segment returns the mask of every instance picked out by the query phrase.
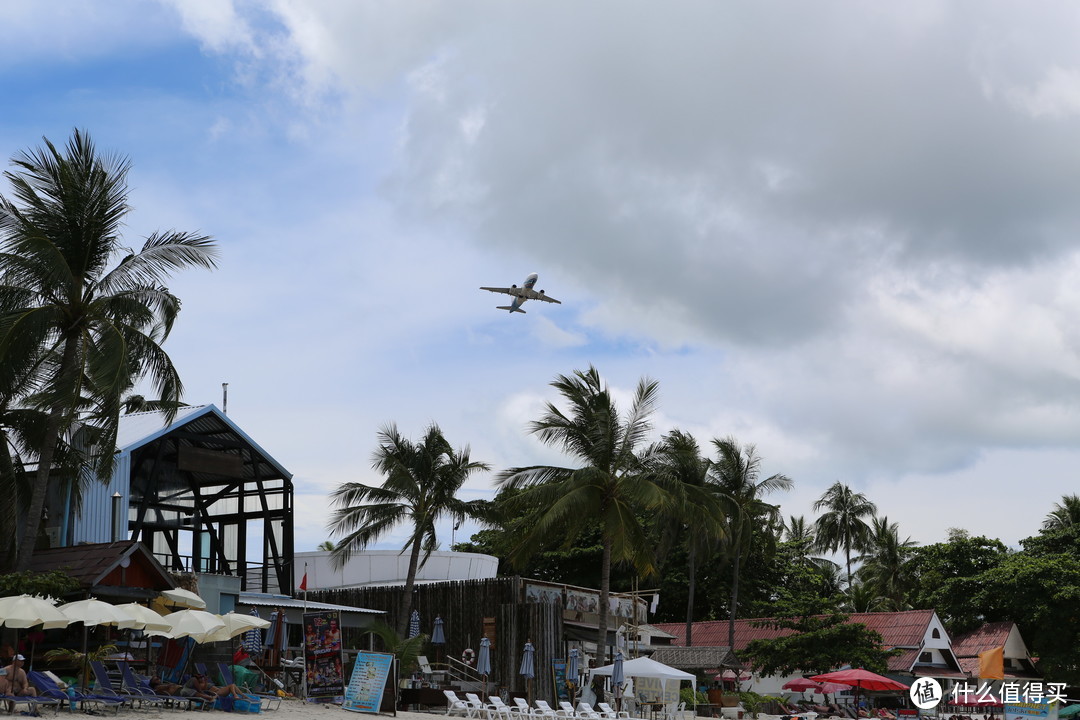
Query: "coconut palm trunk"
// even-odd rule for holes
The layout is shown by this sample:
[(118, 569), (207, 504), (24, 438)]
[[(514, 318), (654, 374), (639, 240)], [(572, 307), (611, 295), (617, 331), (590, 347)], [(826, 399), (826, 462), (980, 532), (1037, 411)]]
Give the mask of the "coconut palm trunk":
[(612, 550), (612, 540), (605, 535), (603, 544), (601, 582), (599, 603), (598, 638), (597, 655), (600, 660), (601, 665), (607, 664), (607, 636)]
[[(42, 520), (42, 516), (57, 443), (59, 439), (61, 429), (64, 425), (64, 403), (57, 403), (52, 407), (38, 459), (38, 466), (32, 489), (23, 532), (19, 542), (17, 558), (15, 567), (16, 571), (23, 571), (28, 569), (31, 562)], [(73, 362), (74, 354), (73, 344), (69, 341), (65, 347), (64, 360)]]
[(688, 648), (692, 646), (692, 632), (694, 612), (694, 598), (696, 587), (696, 545), (691, 538), (688, 550), (688, 588), (687, 611), (685, 629), (685, 644)]
[(731, 596), (729, 611), (728, 636), (729, 649), (734, 648), (735, 622), (737, 616), (740, 566), (740, 553), (736, 552), (732, 562), (733, 568)]
[(413, 542), (410, 553), (410, 561), (405, 584), (403, 596), (399, 607), (398, 634), (402, 637), (406, 637), (407, 630), (412, 608), (412, 593), (415, 583), (415, 578), (418, 570), (421, 547), (421, 537), (417, 537)]

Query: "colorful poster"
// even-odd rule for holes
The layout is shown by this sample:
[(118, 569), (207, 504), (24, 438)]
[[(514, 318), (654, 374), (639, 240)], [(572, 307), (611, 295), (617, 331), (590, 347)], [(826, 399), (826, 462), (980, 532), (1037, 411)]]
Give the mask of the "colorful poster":
[(556, 692), (556, 701), (570, 701), (569, 690), (567, 685), (566, 670), (566, 663), (564, 659), (553, 659), (552, 664), (553, 682)]
[(392, 654), (361, 651), (357, 656), (350, 682), (345, 692), (344, 710), (375, 713), (379, 712), (385, 687), (390, 674), (394, 658)]
[(303, 613), (306, 675), (306, 694), (309, 699), (317, 700), (330, 700), (344, 695), (344, 680), (340, 618), (338, 611), (321, 611)]
[(1037, 701), (1010, 703), (1006, 703), (1004, 707), (1004, 715), (1006, 720), (1057, 720), (1058, 704), (1046, 699), (1041, 699)]

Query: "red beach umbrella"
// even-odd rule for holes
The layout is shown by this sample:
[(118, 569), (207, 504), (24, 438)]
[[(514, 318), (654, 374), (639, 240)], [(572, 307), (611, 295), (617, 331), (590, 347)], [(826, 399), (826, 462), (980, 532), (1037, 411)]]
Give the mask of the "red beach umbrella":
[[(832, 672), (812, 677), (811, 680), (823, 683), (829, 682), (869, 690), (907, 690), (909, 686), (861, 668)], [(858, 690), (856, 690), (855, 700), (856, 708), (858, 705)]]
[(819, 691), (822, 686), (818, 683), (806, 678), (796, 678), (782, 685), (782, 689), (798, 692), (805, 692), (810, 690)]

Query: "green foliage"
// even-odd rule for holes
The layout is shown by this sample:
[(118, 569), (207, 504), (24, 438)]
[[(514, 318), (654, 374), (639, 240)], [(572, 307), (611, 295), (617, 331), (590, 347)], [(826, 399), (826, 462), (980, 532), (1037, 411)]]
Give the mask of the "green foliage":
[(697, 704), (708, 704), (708, 699), (706, 694), (688, 687), (684, 687), (679, 690), (680, 696), (680, 702), (685, 703), (688, 708)]
[(738, 692), (739, 702), (745, 710), (750, 713), (752, 717), (756, 718), (760, 710), (767, 704), (771, 702), (782, 702), (784, 699), (778, 696), (763, 695), (750, 691)]
[(418, 659), (428, 639), (428, 635), (420, 634), (411, 638), (405, 638), (392, 627), (381, 621), (376, 621), (370, 631), (380, 639), (384, 651), (395, 655), (398, 660), (400, 671), (403, 676), (416, 671), (419, 667)]
[(24, 594), (48, 597), (59, 599), (78, 590), (80, 586), (78, 582), (62, 570), (52, 570), (45, 572), (22, 571), (0, 575), (0, 597)]
[(912, 585), (908, 592), (908, 604), (915, 609), (934, 609), (953, 635), (970, 631), (998, 614), (994, 612), (995, 598), (983, 596), (979, 591), (982, 585), (981, 575), (999, 566), (1009, 555), (1008, 549), (1001, 541), (983, 536), (972, 537), (965, 531), (952, 528), (947, 541), (914, 548), (908, 567)]
[(883, 639), (880, 634), (859, 623), (846, 622), (848, 616), (836, 613), (823, 616), (807, 616), (791, 619), (779, 619), (760, 623), (759, 626), (794, 630), (793, 634), (772, 639), (751, 641), (743, 653), (743, 658), (763, 675), (790, 675), (798, 673), (824, 673), (845, 663), (880, 673), (885, 672), (888, 658), (899, 653), (897, 649), (887, 651), (882, 649)]

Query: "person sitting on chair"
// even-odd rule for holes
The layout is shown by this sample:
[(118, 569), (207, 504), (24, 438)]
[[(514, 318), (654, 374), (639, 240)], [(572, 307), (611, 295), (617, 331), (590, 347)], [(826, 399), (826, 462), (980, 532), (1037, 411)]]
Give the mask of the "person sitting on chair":
[(149, 687), (156, 693), (166, 695), (180, 695), (183, 686), (179, 684), (164, 681), (160, 677), (155, 675), (149, 678)]
[(22, 666), (25, 659), (23, 655), (17, 654), (12, 659), (11, 664), (4, 668), (4, 676), (8, 683), (8, 690), (7, 694), (18, 697), (37, 696), (37, 691), (29, 682), (25, 671)]

